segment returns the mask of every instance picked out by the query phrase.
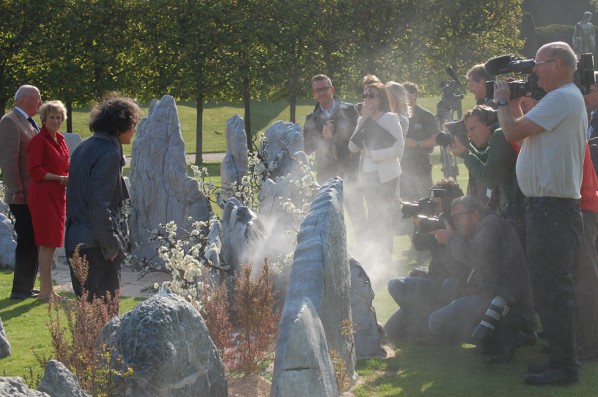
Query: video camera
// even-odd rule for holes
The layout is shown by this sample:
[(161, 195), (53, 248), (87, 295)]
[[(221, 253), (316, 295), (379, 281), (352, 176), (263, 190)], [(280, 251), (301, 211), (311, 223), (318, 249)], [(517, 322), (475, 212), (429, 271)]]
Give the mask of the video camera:
[[(507, 82), (511, 92), (510, 99), (526, 96), (539, 100), (547, 93), (538, 86), (538, 79), (533, 70), (536, 60), (519, 58), (512, 55), (505, 55), (499, 57), (493, 58), (487, 61), (484, 67), (487, 72), (492, 75), (499, 75), (509, 73), (523, 74), (525, 79)], [(589, 93), (591, 86), (595, 83), (594, 72), (594, 64), (593, 55), (588, 53), (580, 55), (577, 65), (577, 69), (574, 75), (574, 82), (584, 95)], [(490, 99), (494, 98), (494, 85), (495, 81), (486, 81), (486, 97)]]
[(447, 132), (441, 132), (436, 135), (436, 143), (441, 146), (446, 148), (449, 145), (455, 140), (453, 139), (458, 139), (463, 145), (467, 145), (468, 142), (467, 131), (465, 124), (463, 120), (456, 120), (444, 124), (445, 130)]

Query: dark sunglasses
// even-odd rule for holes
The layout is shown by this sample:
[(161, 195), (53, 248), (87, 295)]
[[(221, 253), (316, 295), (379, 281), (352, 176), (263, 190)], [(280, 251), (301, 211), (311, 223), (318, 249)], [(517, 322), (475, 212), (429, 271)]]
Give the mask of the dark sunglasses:
[(379, 97), (380, 97), (380, 95), (374, 94), (369, 94), (365, 93), (362, 95), (364, 99), (368, 98), (373, 99)]

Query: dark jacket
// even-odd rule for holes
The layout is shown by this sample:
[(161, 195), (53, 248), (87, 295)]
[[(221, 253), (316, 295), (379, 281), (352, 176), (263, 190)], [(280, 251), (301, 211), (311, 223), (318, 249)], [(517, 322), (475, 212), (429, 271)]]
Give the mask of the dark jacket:
[(515, 231), (502, 217), (495, 213), (486, 212), (481, 215), (472, 238), (465, 239), (455, 236), (449, 240), (449, 244), (451, 256), (469, 268), (471, 273), (465, 289), (465, 295), (480, 295), (491, 299), (496, 296), (502, 296), (511, 307), (521, 313), (530, 314), (532, 310), (532, 298), (528, 272), (523, 248)]
[(511, 143), (507, 142), (501, 129), (497, 129), (492, 134), (487, 148), (483, 151), (478, 151), (471, 144), (461, 155), (470, 174), (483, 186), (489, 188), (498, 189), (498, 207), (502, 210), (509, 208), (513, 211), (522, 214), (524, 197), (518, 185), (515, 168), (517, 159), (517, 153)]
[(355, 129), (359, 114), (353, 104), (342, 102), (335, 95), (334, 99), (337, 106), (330, 119), (334, 121), (334, 131), (333, 138), (327, 143), (322, 137), (322, 129), (328, 119), (323, 112), (319, 104), (315, 106), (314, 111), (306, 117), (303, 130), (305, 151), (308, 155), (315, 152), (317, 179), (320, 184), (335, 176), (339, 176), (344, 179), (356, 179), (358, 175), (359, 163), (359, 154), (354, 154), (349, 151), (348, 146), (349, 141)]
[(67, 222), (65, 244), (66, 252), (72, 252), (78, 244), (83, 244), (82, 248), (100, 247), (105, 259), (111, 259), (115, 254), (124, 255), (127, 245), (125, 237), (127, 232), (120, 210), (124, 200), (129, 198), (128, 191), (122, 177), (122, 147), (118, 138), (114, 136), (95, 132), (91, 137), (79, 144), (71, 158), (71, 166), (67, 189)]

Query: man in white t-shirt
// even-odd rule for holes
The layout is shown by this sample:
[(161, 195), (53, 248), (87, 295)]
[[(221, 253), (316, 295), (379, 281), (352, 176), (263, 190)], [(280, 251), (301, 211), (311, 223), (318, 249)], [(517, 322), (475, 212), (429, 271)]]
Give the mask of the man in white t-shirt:
[(520, 98), (509, 101), (510, 91), (505, 81), (496, 82), (495, 99), (498, 105), (499, 122), (508, 141), (520, 143), (521, 147), (516, 166), (517, 179), (520, 187), (526, 198), (525, 223), (526, 237), (526, 253), (535, 306), (543, 326), (545, 337), (549, 344), (550, 358), (544, 363), (530, 365), (525, 379), (528, 384), (539, 385), (576, 383), (579, 379), (580, 365), (575, 340), (575, 319), (574, 280), (572, 276), (572, 268), (576, 250), (581, 240), (583, 226), (579, 204), (584, 152), (586, 142), (587, 120), (582, 93), (572, 82), (577, 60), (575, 54), (568, 44), (560, 41), (543, 45), (537, 52), (534, 71), (538, 78), (538, 85), (548, 93), (537, 105), (524, 116), (520, 107)]

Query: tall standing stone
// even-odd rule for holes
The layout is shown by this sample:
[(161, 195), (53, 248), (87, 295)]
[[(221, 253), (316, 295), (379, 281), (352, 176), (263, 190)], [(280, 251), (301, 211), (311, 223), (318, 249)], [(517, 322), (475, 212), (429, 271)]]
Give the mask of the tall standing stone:
[(335, 350), (346, 363), (348, 379), (353, 379), (355, 375), (354, 337), (341, 335), (341, 327), (344, 320), (352, 321), (350, 301), (351, 285), (351, 278), (346, 247), (346, 235), (343, 212), (342, 189), (342, 180), (335, 177), (322, 186), (302, 224), (297, 238), (298, 242), (295, 253), (288, 284), (288, 289), (280, 321), (274, 370), (274, 377), (279, 376), (282, 369), (282, 357), (286, 357), (285, 350), (294, 319), (305, 298), (309, 298), (317, 311), (325, 331), (328, 348)]
[(222, 199), (225, 200), (232, 196), (232, 192), (230, 189), (234, 183), (240, 184), (243, 177), (248, 175), (248, 155), (247, 138), (244, 126), (244, 120), (240, 115), (235, 115), (227, 120), (226, 133), (226, 154), (221, 164), (221, 180), (223, 191)]
[(325, 332), (317, 312), (309, 298), (305, 298), (298, 307), (294, 318), (288, 325), (288, 331), (285, 342), (278, 340), (284, 344), (284, 349), (280, 349), (276, 357), (278, 368), (273, 379), (271, 390), (271, 397), (301, 396), (313, 396), (330, 397), (339, 395), (336, 384), (333, 366), (329, 355)]
[(1, 318), (0, 319), (0, 359), (3, 358), (10, 356), (12, 354), (11, 347), (9, 342), (5, 331), (3, 325)]
[(140, 259), (153, 259), (162, 268), (161, 262), (156, 257), (156, 244), (148, 242), (150, 231), (159, 227), (159, 225), (174, 221), (179, 227), (188, 229), (191, 222), (187, 219), (208, 221), (210, 213), (210, 203), (199, 189), (196, 180), (187, 176), (185, 151), (176, 104), (172, 96), (165, 96), (159, 101), (153, 100), (148, 112), (148, 116), (140, 121), (137, 128), (137, 135), (133, 144), (131, 164), (131, 202), (132, 212), (129, 223), (132, 246), (132, 253)]
[(9, 267), (14, 268), (15, 264), (16, 241), (14, 239), (14, 229), (12, 224), (10, 220), (0, 211), (0, 265), (8, 266)]

